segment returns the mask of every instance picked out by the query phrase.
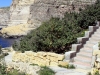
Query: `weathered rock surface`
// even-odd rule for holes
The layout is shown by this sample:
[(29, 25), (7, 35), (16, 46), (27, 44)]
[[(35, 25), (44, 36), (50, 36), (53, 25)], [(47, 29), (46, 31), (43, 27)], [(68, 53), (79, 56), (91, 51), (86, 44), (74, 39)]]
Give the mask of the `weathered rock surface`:
[(52, 17), (60, 17), (60, 18), (64, 17), (65, 12), (73, 12), (74, 11), (79, 12), (79, 9), (82, 8), (83, 10), (86, 5), (94, 4), (96, 0), (34, 0), (34, 3), (31, 5), (30, 10), (30, 18), (33, 24), (34, 24), (34, 20), (35, 22), (36, 20), (42, 22), (43, 22), (50, 19)]
[(74, 11), (78, 12), (79, 11), (79, 7), (80, 8), (84, 9), (84, 6), (92, 4), (94, 4), (96, 0), (90, 0), (92, 1), (88, 0), (83, 1), (85, 0), (14, 0), (13, 4), (12, 5), (10, 10), (11, 12), (10, 24), (11, 23), (10, 25), (15, 25), (21, 23), (25, 23), (27, 22), (31, 24), (31, 27), (36, 27), (37, 29), (38, 25), (42, 24), (40, 23), (50, 19), (52, 17), (60, 17), (60, 18), (64, 17), (64, 13), (66, 12), (70, 12)]
[(18, 36), (27, 35), (27, 33), (31, 30), (33, 29), (31, 28), (26, 27), (29, 25), (27, 24), (19, 24), (21, 25), (10, 26), (6, 28), (3, 28), (0, 32), (3, 36), (4, 37), (17, 37)]
[(10, 14), (9, 9), (11, 8), (7, 7), (5, 8), (0, 8), (0, 28), (5, 27), (6, 27), (10, 17)]

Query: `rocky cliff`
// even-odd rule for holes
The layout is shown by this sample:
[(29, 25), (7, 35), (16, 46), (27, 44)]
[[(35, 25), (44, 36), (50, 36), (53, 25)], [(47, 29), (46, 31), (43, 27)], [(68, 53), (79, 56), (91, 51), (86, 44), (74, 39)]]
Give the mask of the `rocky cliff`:
[(10, 15), (9, 11), (9, 7), (4, 7), (6, 8), (0, 8), (0, 28), (3, 27), (7, 26), (8, 20), (9, 22)]
[(71, 12), (76, 11), (74, 12), (79, 12), (80, 7), (81, 8), (84, 9), (85, 6), (88, 5), (94, 4), (96, 0), (35, 0), (33, 4), (31, 5), (30, 10), (30, 16), (31, 14), (30, 18), (34, 24), (34, 20), (35, 22), (36, 20), (42, 22), (48, 20), (52, 17), (60, 17), (60, 18), (64, 17), (64, 13), (67, 12)]
[[(19, 25), (24, 28), (23, 26), (27, 24), (28, 29), (29, 28), (33, 28), (34, 29), (40, 26), (42, 22), (43, 22), (50, 19), (52, 17), (60, 17), (60, 18), (64, 17), (64, 13), (67, 12), (71, 12), (76, 11), (74, 12), (79, 12), (80, 7), (81, 8), (84, 9), (85, 6), (88, 5), (94, 4), (96, 1), (97, 0), (13, 0), (13, 2), (10, 8), (10, 19), (8, 25), (9, 26), (15, 27), (12, 25)], [(3, 30), (2, 28), (3, 31), (3, 34), (6, 34), (4, 33), (8, 34), (9, 28), (8, 30), (9, 27)], [(14, 36), (15, 34), (9, 32), (11, 34)], [(14, 32), (17, 32), (15, 28)], [(22, 33), (21, 35), (23, 35)], [(11, 30), (11, 27), (10, 28)], [(2, 31), (1, 32), (2, 34)]]
[(67, 11), (68, 12), (76, 11), (77, 12), (79, 11), (79, 7), (80, 8), (84, 9), (84, 6), (92, 4), (94, 4), (96, 0), (13, 0), (13, 2), (10, 8), (10, 17), (9, 26), (15, 25), (28, 23), (32, 25), (31, 26), (35, 24), (37, 25), (38, 23), (48, 20), (52, 17), (60, 17), (60, 18), (64, 17), (64, 13)]

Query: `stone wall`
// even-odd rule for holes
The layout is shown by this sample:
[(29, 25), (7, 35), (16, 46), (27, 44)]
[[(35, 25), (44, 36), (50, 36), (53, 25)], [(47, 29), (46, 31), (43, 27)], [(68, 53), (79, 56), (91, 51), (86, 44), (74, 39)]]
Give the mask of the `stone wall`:
[(68, 65), (68, 62), (63, 61), (64, 59), (64, 55), (54, 53), (46, 52), (36, 52), (38, 53), (30, 51), (25, 51), (25, 53), (15, 52), (14, 56), (13, 54), (13, 59), (11, 59), (15, 62), (24, 62), (34, 64), (38, 64), (40, 66), (56, 66), (60, 65), (64, 66)]

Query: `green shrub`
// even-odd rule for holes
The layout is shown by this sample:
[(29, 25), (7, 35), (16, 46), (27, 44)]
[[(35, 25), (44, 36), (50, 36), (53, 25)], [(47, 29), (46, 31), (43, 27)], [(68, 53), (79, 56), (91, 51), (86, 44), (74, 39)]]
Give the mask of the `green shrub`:
[(55, 72), (49, 68), (45, 66), (43, 67), (42, 67), (38, 73), (40, 74), (38, 75), (55, 75)]
[(82, 35), (81, 32), (81, 31), (80, 27), (77, 26), (73, 24), (73, 25), (68, 24), (65, 20), (61, 20), (58, 18), (52, 18), (50, 21), (43, 23), (40, 27), (35, 30), (34, 30), (28, 35), (21, 40), (20, 45), (19, 47), (16, 46), (15, 48), (20, 48), (18, 49), (22, 51), (22, 52), (30, 50), (37, 51), (47, 51), (45, 52), (49, 51), (49, 52), (64, 53), (66, 51), (70, 50), (71, 46), (71, 44), (76, 42), (77, 38), (78, 37)]
[(16, 71), (18, 70), (13, 70), (9, 72), (8, 71), (7, 75), (27, 75), (24, 73)]
[(38, 66), (38, 64), (29, 64), (33, 66)]

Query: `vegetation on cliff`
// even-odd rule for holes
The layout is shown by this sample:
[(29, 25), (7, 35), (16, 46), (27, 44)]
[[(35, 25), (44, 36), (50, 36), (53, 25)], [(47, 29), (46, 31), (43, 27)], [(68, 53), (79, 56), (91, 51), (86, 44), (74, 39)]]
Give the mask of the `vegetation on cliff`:
[(34, 30), (29, 34), (22, 39), (21, 40), (19, 44), (15, 43), (13, 46), (15, 50), (19, 50), (23, 52), (26, 51), (30, 50), (35, 51), (47, 51), (59, 53), (64, 53), (66, 51), (70, 50), (72, 44), (77, 42), (76, 41), (77, 37), (83, 36), (84, 34), (84, 29), (85, 31), (88, 27), (89, 26), (94, 26), (96, 20), (100, 20), (100, 2), (99, 2), (95, 4), (90, 6), (87, 6), (85, 10), (81, 10), (80, 13), (74, 13), (76, 12), (70, 13), (66, 13), (64, 18), (62, 19), (56, 18), (52, 18), (48, 21), (43, 23), (40, 27)]

